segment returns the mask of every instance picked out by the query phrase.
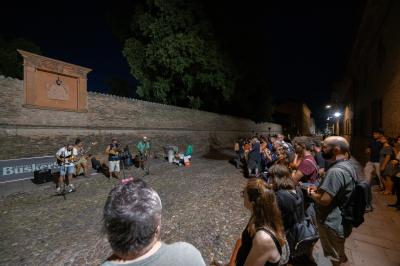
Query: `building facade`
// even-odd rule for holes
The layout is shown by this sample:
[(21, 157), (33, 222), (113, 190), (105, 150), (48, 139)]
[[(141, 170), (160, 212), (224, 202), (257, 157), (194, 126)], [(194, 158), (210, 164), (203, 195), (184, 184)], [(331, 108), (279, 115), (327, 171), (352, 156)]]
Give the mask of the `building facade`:
[(400, 30), (400, 1), (380, 0), (368, 0), (365, 5), (363, 15), (348, 64), (346, 74), (334, 89), (336, 97), (332, 97), (342, 108), (343, 115), (338, 123), (335, 133), (351, 136), (353, 151), (361, 160), (366, 159), (363, 152), (370, 138), (373, 129), (383, 129), (386, 135), (394, 137), (400, 134)]
[(282, 130), (285, 135), (294, 136), (306, 135), (310, 135), (315, 134), (315, 125), (314, 120), (311, 116), (311, 111), (307, 105), (304, 102), (286, 101), (282, 103), (275, 106), (273, 116), (274, 121), (282, 126)]

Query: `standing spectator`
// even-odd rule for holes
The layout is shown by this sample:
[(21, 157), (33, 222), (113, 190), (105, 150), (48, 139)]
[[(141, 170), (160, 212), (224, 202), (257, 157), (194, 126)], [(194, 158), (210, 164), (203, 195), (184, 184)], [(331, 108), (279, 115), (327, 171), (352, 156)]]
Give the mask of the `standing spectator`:
[(261, 159), (260, 144), (259, 140), (255, 137), (251, 140), (251, 145), (252, 143), (251, 149), (248, 155), (248, 159), (247, 164), (249, 177), (252, 173), (254, 169), (254, 171), (255, 176), (258, 176)]
[(343, 223), (341, 207), (348, 201), (355, 186), (353, 180), (357, 180), (357, 172), (351, 163), (345, 159), (349, 153), (349, 144), (344, 138), (337, 136), (332, 136), (325, 139), (322, 147), (324, 159), (332, 161), (331, 166), (326, 173), (326, 175), (318, 189), (315, 186), (308, 189), (309, 196), (316, 202), (317, 219), (317, 223), (319, 231), (321, 244), (325, 255), (331, 260), (333, 266), (340, 265), (348, 261), (345, 252), (345, 238), (349, 236), (352, 229), (351, 225)]
[(297, 232), (296, 224), (303, 222), (306, 216), (304, 209), (304, 197), (300, 187), (295, 185), (288, 167), (283, 165), (278, 164), (270, 167), (269, 172), (277, 200), (278, 206), (280, 210), (287, 240), (290, 248), (291, 258), (290, 263), (294, 265), (301, 264), (312, 265), (316, 265), (312, 256), (313, 247), (317, 239), (313, 240), (305, 244), (307, 245), (306, 251), (302, 255), (293, 256), (295, 250), (296, 242), (295, 236)]
[(400, 209), (400, 162), (399, 164), (400, 158), (400, 152), (398, 153), (397, 154), (396, 159), (392, 160), (391, 163), (394, 170), (393, 173), (393, 178), (394, 192), (396, 196), (396, 202), (393, 204), (388, 204), (389, 207), (393, 207), (398, 209), (399, 211)]
[(242, 160), (244, 157), (243, 141), (242, 139), (238, 139), (234, 144), (235, 158), (234, 157), (232, 161), (237, 169), (241, 167)]
[(385, 189), (383, 193), (384, 195), (388, 195), (392, 194), (393, 184), (392, 178), (393, 172), (393, 167), (390, 161), (395, 158), (394, 157), (394, 150), (392, 146), (390, 146), (389, 142), (388, 137), (382, 135), (379, 139), (382, 145), (382, 147), (379, 154), (379, 165), (382, 179), (384, 186)]
[(397, 157), (397, 156), (400, 152), (400, 136), (397, 136), (397, 138), (395, 140), (394, 144), (393, 144), (396, 157)]
[(241, 245), (236, 256), (236, 266), (249, 265), (280, 265), (279, 263), (287, 259), (288, 254), (282, 253), (287, 249), (284, 230), (279, 209), (277, 205), (276, 199), (273, 191), (267, 188), (266, 183), (260, 179), (251, 179), (248, 183), (246, 187), (242, 192), (244, 199), (244, 206), (251, 211), (251, 217), (246, 228), (242, 234)]
[(370, 143), (366, 150), (366, 154), (369, 156), (369, 160), (366, 164), (364, 169), (364, 173), (367, 182), (371, 183), (372, 179), (372, 173), (375, 172), (377, 177), (378, 177), (379, 183), (379, 189), (383, 191), (384, 190), (380, 170), (380, 151), (382, 147), (382, 145), (379, 140), (379, 138), (383, 135), (383, 131), (379, 130), (373, 130), (372, 134), (373, 138)]
[(128, 265), (133, 266), (151, 265), (166, 266), (174, 265), (181, 266), (193, 265), (194, 266), (204, 266), (205, 264), (200, 252), (193, 245), (183, 242), (179, 242), (171, 244), (165, 244), (160, 240), (161, 230), (161, 224), (162, 204), (157, 192), (152, 189), (142, 180), (138, 179), (120, 185), (111, 190), (105, 204), (103, 217), (104, 223), (104, 229), (111, 247), (114, 254), (101, 265), (106, 266)]
[(319, 177), (324, 177), (327, 166), (326, 168), (326, 160), (323, 158), (321, 148), (321, 142), (319, 139), (315, 139), (313, 142), (314, 146), (313, 144), (314, 157), (315, 161), (316, 161), (319, 168), (318, 173)]
[(294, 163), (295, 168), (297, 165), (297, 170), (293, 172), (292, 178), (294, 179), (295, 183), (301, 182), (306, 183), (317, 183), (318, 179), (318, 167), (316, 162), (311, 152), (313, 145), (312, 140), (308, 137), (299, 137), (294, 139), (294, 144), (296, 155)]

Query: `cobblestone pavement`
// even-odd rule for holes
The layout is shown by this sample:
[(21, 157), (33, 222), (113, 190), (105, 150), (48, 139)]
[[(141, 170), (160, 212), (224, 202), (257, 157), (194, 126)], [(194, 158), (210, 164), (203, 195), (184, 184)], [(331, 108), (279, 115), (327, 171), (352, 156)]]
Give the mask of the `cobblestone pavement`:
[[(117, 182), (99, 175), (88, 178), (81, 178), (75, 181), (77, 191), (66, 196), (66, 200), (61, 196), (54, 196), (54, 186), (46, 184), (31, 192), (11, 195), (0, 200), (0, 265), (99, 265), (110, 253), (110, 248), (101, 233), (102, 209), (108, 193)], [(227, 260), (236, 239), (247, 221), (248, 215), (242, 206), (240, 192), (246, 181), (242, 174), (224, 160), (217, 160), (201, 158), (194, 158), (192, 166), (188, 168), (169, 164), (161, 161), (153, 161), (150, 175), (143, 178), (159, 192), (163, 205), (162, 240), (166, 242), (187, 241), (200, 249), (206, 262), (214, 255), (218, 259)], [(141, 170), (135, 168), (126, 175), (142, 176)]]
[[(99, 265), (110, 253), (110, 247), (101, 232), (102, 210), (108, 192), (118, 181), (109, 180), (103, 176), (98, 175), (88, 178), (80, 178), (75, 181), (77, 191), (66, 196), (66, 200), (59, 196), (54, 196), (54, 187), (48, 183), (31, 192), (11, 195), (0, 200), (0, 265)], [(244, 209), (240, 193), (246, 181), (241, 172), (223, 160), (208, 158), (193, 158), (192, 166), (188, 168), (175, 166), (159, 160), (152, 161), (151, 174), (143, 178), (159, 192), (163, 205), (162, 240), (168, 243), (178, 241), (186, 241), (198, 247), (208, 265), (211, 257), (224, 261), (228, 260), (235, 242), (247, 222), (249, 213)], [(400, 248), (397, 238), (400, 231), (400, 213), (385, 206), (391, 200), (378, 195), (375, 200), (376, 211), (368, 214), (366, 222), (354, 232), (346, 244), (346, 250), (353, 265), (400, 265)], [(319, 265), (330, 265), (322, 254), (321, 247), (317, 245), (314, 253)], [(143, 173), (137, 169), (131, 169), (128, 174), (138, 177)]]

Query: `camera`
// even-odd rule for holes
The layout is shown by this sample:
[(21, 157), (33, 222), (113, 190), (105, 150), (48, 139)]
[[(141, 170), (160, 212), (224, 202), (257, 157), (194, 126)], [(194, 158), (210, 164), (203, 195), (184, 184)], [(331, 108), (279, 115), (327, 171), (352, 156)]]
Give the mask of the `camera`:
[(119, 146), (118, 143), (111, 143), (110, 145), (110, 149), (118, 149)]

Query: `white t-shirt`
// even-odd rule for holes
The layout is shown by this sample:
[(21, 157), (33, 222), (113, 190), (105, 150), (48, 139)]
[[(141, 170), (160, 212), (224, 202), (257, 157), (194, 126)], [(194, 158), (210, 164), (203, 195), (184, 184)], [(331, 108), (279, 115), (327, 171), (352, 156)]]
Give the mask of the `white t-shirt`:
[[(71, 151), (68, 151), (66, 147), (63, 147), (57, 151), (56, 155), (61, 158), (64, 158), (72, 156), (77, 156), (77, 151), (74, 147)], [(72, 163), (66, 163), (65, 166), (74, 166), (74, 163), (70, 162)]]

